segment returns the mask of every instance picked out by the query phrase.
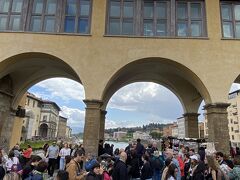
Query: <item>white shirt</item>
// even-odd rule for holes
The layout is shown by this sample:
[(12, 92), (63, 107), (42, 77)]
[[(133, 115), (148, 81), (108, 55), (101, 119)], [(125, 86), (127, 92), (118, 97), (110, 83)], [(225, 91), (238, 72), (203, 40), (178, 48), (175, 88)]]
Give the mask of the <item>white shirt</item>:
[(176, 179), (172, 176), (167, 179), (168, 180), (174, 180)]
[(71, 151), (71, 149), (69, 148), (63, 148), (60, 150), (60, 154), (61, 158), (65, 158), (65, 156), (70, 155)]
[(16, 165), (19, 164), (19, 159), (16, 157), (11, 158), (13, 159), (10, 158), (7, 160), (6, 165), (7, 171), (10, 171), (13, 165), (16, 164)]

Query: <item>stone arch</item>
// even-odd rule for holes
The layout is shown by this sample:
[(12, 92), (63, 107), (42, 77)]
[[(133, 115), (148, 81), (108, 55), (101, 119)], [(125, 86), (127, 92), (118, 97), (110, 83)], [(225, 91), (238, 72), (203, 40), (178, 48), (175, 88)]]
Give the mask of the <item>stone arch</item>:
[(39, 129), (39, 133), (42, 138), (47, 138), (48, 134), (48, 128), (49, 128), (47, 124), (46, 123), (42, 123), (41, 125), (40, 123)]
[(24, 93), (32, 86), (37, 83), (46, 79), (57, 77), (62, 77), (67, 78), (73, 80), (82, 84), (82, 82), (76, 71), (70, 65), (60, 58), (53, 55), (42, 52), (26, 52), (28, 53), (17, 54), (19, 55), (12, 56), (1, 62), (0, 71), (0, 79), (6, 76), (11, 79), (12, 85), (13, 83), (12, 90), (8, 93), (13, 96), (11, 107), (15, 110)]
[(198, 108), (204, 98), (205, 103), (211, 103), (211, 98), (206, 87), (204, 85), (198, 76), (188, 68), (181, 64), (171, 60), (163, 58), (149, 57), (151, 58), (147, 58), (136, 60), (126, 65), (119, 70), (111, 77), (106, 86), (102, 95), (103, 105), (103, 109), (105, 109), (109, 100), (116, 91), (125, 86), (132, 83), (137, 82), (143, 81), (148, 82), (154, 82), (162, 85), (166, 87), (174, 93), (178, 98), (183, 106), (184, 112), (197, 112)]

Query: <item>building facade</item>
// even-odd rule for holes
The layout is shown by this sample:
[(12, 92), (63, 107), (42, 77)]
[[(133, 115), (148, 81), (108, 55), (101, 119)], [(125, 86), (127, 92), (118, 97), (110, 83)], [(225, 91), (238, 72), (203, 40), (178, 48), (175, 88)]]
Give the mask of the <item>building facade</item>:
[(114, 132), (113, 135), (113, 139), (118, 140), (120, 140), (123, 139), (125, 136), (126, 138), (127, 132), (121, 131), (117, 131), (119, 132)]
[(60, 116), (59, 115), (58, 129), (57, 133), (57, 137), (61, 139), (65, 139), (66, 137), (67, 131), (66, 133), (67, 129), (67, 118)]
[[(27, 92), (26, 99), (25, 107), (26, 111), (26, 115), (23, 121), (22, 129), (21, 140), (24, 141), (28, 139), (41, 138), (51, 139), (58, 138), (63, 138), (70, 137), (71, 131), (69, 126), (67, 129), (67, 118), (60, 116), (59, 115), (60, 110), (61, 110), (58, 105), (54, 102), (50, 101), (47, 101), (37, 97), (33, 94)], [(68, 128), (68, 133), (67, 131)]]
[(172, 136), (172, 130), (174, 126), (173, 124), (168, 124), (164, 127), (163, 128), (163, 136), (165, 137)]
[(186, 132), (185, 127), (185, 121), (184, 117), (181, 117), (177, 119), (178, 131), (178, 137), (181, 138), (186, 138), (186, 136), (185, 133), (186, 135), (185, 130)]
[(146, 132), (137, 131), (133, 133), (133, 139), (135, 140), (139, 139), (144, 140), (148, 140), (152, 139), (151, 134), (150, 136), (148, 131), (148, 133)]
[(154, 82), (166, 86), (178, 97), (183, 107), (187, 136), (195, 138), (198, 134), (198, 111), (200, 104), (204, 99), (208, 122), (209, 134), (208, 139), (216, 144), (216, 148), (225, 152), (229, 152), (229, 145), (227, 141), (222, 141), (229, 139), (229, 132), (227, 119), (228, 95), (231, 84), (240, 82), (239, 76), (240, 72), (239, 51), (240, 43), (239, 39), (240, 31), (238, 20), (240, 12), (238, 1), (208, 0), (166, 0), (162, 1), (152, 0), (131, 0), (127, 1), (119, 0), (50, 0), (41, 1), (35, 0), (8, 0), (10, 1), (0, 1), (0, 90), (1, 94), (0, 98), (0, 142), (5, 145), (10, 143), (6, 137), (11, 136), (13, 123), (9, 124), (10, 131), (5, 128), (14, 118), (12, 114), (16, 110), (23, 95), (31, 86), (43, 80), (54, 77), (63, 77), (75, 80), (84, 86), (85, 93), (86, 115), (84, 133), (84, 145), (87, 152), (97, 154), (98, 144), (99, 139), (103, 139), (106, 109), (108, 103), (113, 94), (121, 88), (131, 83), (138, 82)]

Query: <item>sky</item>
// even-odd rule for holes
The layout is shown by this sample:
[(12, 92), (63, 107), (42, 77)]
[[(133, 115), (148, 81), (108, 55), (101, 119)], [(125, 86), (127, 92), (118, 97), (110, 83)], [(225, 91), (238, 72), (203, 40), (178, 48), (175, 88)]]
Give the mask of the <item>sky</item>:
[[(142, 126), (151, 123), (171, 123), (183, 115), (183, 109), (181, 104), (177, 97), (168, 89), (158, 84), (146, 82), (138, 82), (126, 86), (117, 91), (110, 100), (107, 106), (107, 112), (105, 124), (105, 128), (130, 127)], [(82, 100), (85, 99), (85, 94), (83, 86), (77, 82), (64, 78), (52, 78), (39, 83), (30, 88), (29, 91), (38, 97), (55, 102), (61, 107), (60, 115), (68, 118), (68, 124), (72, 129), (74, 134), (75, 133), (83, 132), (85, 113), (85, 105)], [(231, 92), (240, 88), (240, 84), (233, 84), (231, 88)], [(203, 101), (199, 108), (199, 114), (203, 113), (202, 107), (204, 103)], [(202, 121), (204, 117), (200, 115), (198, 120)]]

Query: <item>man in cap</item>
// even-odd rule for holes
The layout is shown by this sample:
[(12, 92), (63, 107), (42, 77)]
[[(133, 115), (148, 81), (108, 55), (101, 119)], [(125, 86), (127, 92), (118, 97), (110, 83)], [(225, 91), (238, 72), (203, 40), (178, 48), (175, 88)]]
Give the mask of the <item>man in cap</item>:
[(204, 163), (200, 161), (199, 157), (195, 154), (191, 156), (190, 155), (191, 163), (190, 175), (192, 178), (192, 180), (200, 180), (204, 179), (204, 173), (205, 167)]

